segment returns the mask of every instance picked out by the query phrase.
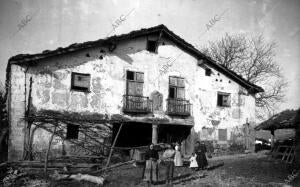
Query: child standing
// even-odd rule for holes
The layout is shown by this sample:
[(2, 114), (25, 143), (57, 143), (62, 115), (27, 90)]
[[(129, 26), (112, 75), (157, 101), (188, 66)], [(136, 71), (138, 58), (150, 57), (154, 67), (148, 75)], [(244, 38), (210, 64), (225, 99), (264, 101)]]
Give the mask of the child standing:
[(198, 165), (196, 159), (197, 155), (194, 153), (192, 153), (192, 155), (190, 159), (190, 167), (192, 170), (196, 170), (198, 167)]

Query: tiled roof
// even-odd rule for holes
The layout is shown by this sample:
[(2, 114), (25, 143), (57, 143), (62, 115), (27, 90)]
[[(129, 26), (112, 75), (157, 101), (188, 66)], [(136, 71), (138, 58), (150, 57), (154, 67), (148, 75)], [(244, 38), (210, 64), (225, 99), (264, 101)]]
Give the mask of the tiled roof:
[(255, 127), (255, 130), (273, 130), (280, 129), (295, 128), (300, 127), (300, 108), (297, 110), (286, 110), (279, 113), (273, 116), (267, 120)]
[(14, 56), (9, 59), (8, 70), (10, 69), (10, 64), (20, 64), (33, 62), (38, 60), (53, 56), (67, 53), (79, 50), (93, 47), (105, 44), (114, 44), (119, 41), (131, 39), (157, 33), (158, 34), (162, 32), (163, 36), (169, 39), (175, 43), (179, 47), (199, 59), (204, 59), (206, 64), (212, 67), (218, 71), (224, 74), (244, 87), (250, 90), (254, 93), (261, 92), (265, 91), (261, 87), (257, 86), (246, 80), (241, 76), (212, 60), (210, 57), (206, 56), (198, 50), (193, 46), (167, 28), (166, 26), (162, 25), (157, 26), (145, 29), (136, 30), (129, 33), (116, 36), (112, 36), (104, 39), (100, 39), (95, 41), (90, 41), (82, 43), (74, 43), (69, 46), (64, 48), (60, 47), (54, 50), (46, 50), (41, 53), (33, 54), (21, 54)]

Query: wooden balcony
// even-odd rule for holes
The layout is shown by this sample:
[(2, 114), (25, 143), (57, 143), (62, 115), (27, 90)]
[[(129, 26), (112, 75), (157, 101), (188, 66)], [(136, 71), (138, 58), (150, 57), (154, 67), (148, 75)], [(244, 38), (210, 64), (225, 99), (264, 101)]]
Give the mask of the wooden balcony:
[(191, 115), (191, 110), (192, 104), (188, 101), (190, 100), (180, 99), (169, 99), (171, 98), (167, 99), (167, 114), (170, 116), (184, 116), (186, 117)]
[(153, 111), (152, 102), (149, 98), (150, 97), (139, 96), (127, 95), (123, 95), (123, 112), (126, 113), (130, 113), (143, 114), (150, 113)]

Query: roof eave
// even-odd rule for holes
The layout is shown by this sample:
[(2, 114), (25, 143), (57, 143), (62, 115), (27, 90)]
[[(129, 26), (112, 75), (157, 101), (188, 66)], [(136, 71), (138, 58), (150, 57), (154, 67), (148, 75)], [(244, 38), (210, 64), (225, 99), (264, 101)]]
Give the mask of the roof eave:
[(146, 29), (136, 30), (129, 33), (116, 36), (116, 35), (107, 38), (94, 41), (90, 41), (78, 44), (72, 44), (64, 48), (58, 48), (52, 51), (46, 50), (41, 53), (37, 54), (22, 54), (14, 56), (9, 59), (9, 64), (18, 64), (30, 62), (35, 61), (57, 55), (73, 52), (78, 50), (85, 49), (97, 46), (127, 39), (139, 37), (151, 34), (158, 32), (164, 32), (167, 36), (171, 37), (174, 42), (180, 47), (188, 52), (192, 54), (198, 59), (204, 59), (208, 61), (208, 65), (213, 66), (220, 71), (231, 78), (235, 79), (236, 82), (248, 89), (251, 89), (254, 94), (265, 91), (261, 87), (251, 84), (241, 77), (234, 73), (233, 73), (228, 69), (222, 66), (209, 57), (200, 52), (200, 51), (180, 37), (171, 31), (164, 25), (160, 25)]

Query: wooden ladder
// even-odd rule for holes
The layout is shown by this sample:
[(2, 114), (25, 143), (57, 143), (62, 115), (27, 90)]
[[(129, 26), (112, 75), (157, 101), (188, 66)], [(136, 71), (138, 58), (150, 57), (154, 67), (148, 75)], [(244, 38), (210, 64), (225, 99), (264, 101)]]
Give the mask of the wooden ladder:
[(295, 155), (295, 146), (292, 146), (290, 150), (290, 152), (288, 156), (287, 157), (286, 162), (288, 163), (292, 163), (294, 161)]
[(295, 155), (295, 146), (287, 146), (284, 148), (286, 148), (284, 153), (282, 157), (282, 161), (285, 161), (287, 163), (292, 163), (294, 159)]

